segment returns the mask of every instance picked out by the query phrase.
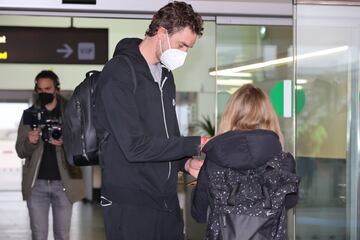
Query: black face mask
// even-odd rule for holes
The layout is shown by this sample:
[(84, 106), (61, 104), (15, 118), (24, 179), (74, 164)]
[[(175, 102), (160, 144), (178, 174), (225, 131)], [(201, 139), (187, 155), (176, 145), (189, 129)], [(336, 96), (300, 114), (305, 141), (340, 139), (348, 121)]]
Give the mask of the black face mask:
[(54, 95), (51, 93), (47, 93), (43, 92), (38, 94), (40, 102), (41, 105), (44, 106), (52, 102), (54, 98)]

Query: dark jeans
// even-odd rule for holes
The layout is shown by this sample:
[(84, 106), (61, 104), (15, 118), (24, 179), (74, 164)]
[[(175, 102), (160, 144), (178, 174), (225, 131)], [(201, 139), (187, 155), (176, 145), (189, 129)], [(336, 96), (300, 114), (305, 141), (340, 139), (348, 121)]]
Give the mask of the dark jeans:
[(159, 210), (147, 207), (131, 205), (120, 205), (114, 202), (104, 205), (103, 205), (106, 239), (109, 240), (184, 240), (183, 227), (184, 225), (179, 208), (171, 212), (169, 211)]
[(27, 202), (29, 213), (33, 240), (47, 240), (48, 236), (49, 208), (52, 207), (54, 240), (69, 240), (69, 236), (72, 211), (72, 204), (67, 197), (62, 184), (61, 181), (36, 180), (36, 181), (32, 190), (30, 198)]

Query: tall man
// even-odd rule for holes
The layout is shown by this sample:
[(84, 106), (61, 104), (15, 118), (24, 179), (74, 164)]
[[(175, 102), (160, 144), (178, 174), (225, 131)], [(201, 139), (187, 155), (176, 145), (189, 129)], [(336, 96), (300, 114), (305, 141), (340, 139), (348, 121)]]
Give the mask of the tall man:
[(45, 128), (43, 124), (47, 121), (55, 127), (61, 124), (61, 117), (66, 106), (66, 101), (59, 93), (60, 87), (60, 83), (57, 75), (53, 71), (45, 70), (39, 73), (35, 79), (35, 90), (37, 99), (34, 105), (25, 111), (21, 120), (18, 130), (18, 134), (16, 144), (16, 150), (19, 157), (24, 158), (22, 186), (23, 199), (27, 201), (33, 240), (47, 240), (48, 234), (48, 220), (50, 205), (52, 209), (54, 236), (55, 240), (69, 240), (69, 235), (72, 211), (72, 203), (82, 199), (84, 195), (82, 176), (80, 168), (71, 166), (66, 162), (63, 146), (63, 141), (61, 135), (61, 131), (56, 132)]
[[(118, 43), (113, 57), (105, 66), (101, 74), (96, 97), (95, 122), (99, 135), (107, 136), (102, 147), (102, 205), (104, 209), (104, 216), (106, 236), (107, 240), (184, 240), (183, 229), (183, 223), (177, 195), (177, 181), (178, 171), (183, 169), (196, 177), (202, 164), (200, 160), (188, 159), (192, 156), (198, 155), (200, 144), (200, 137), (181, 137), (179, 131), (175, 108), (176, 103), (175, 99), (176, 91), (172, 71), (183, 64), (188, 50), (195, 44), (197, 37), (202, 35), (203, 27), (203, 22), (199, 14), (195, 12), (189, 4), (175, 1), (168, 4), (160, 9), (153, 17), (144, 39), (128, 38), (122, 40)], [(135, 71), (136, 79), (132, 75), (132, 67)]]

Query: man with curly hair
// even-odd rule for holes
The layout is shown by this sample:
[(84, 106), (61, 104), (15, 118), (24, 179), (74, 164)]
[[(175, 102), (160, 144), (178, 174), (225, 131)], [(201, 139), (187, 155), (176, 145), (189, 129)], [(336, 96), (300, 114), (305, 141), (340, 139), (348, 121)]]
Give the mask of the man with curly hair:
[(128, 38), (121, 40), (116, 47), (113, 58), (106, 64), (101, 74), (96, 94), (95, 107), (95, 123), (99, 136), (105, 136), (101, 146), (102, 176), (102, 182), (101, 205), (103, 206), (106, 237), (109, 240), (184, 240), (183, 223), (177, 193), (177, 181), (178, 171), (184, 170), (196, 178), (202, 164), (201, 160), (191, 159), (191, 156), (199, 155), (200, 137), (182, 137), (180, 134), (175, 109), (176, 103), (175, 99), (176, 91), (172, 71), (184, 63), (188, 50), (193, 47), (198, 37), (202, 35), (203, 27), (203, 20), (188, 3), (174, 1), (161, 8), (153, 17), (144, 39)]

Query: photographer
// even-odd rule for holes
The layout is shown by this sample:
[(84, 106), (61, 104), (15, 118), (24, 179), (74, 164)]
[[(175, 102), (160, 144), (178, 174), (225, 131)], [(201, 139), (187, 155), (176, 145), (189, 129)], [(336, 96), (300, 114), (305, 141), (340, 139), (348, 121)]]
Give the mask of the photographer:
[(48, 235), (48, 219), (50, 206), (52, 207), (54, 239), (59, 240), (69, 239), (69, 235), (72, 211), (72, 204), (76, 201), (81, 200), (84, 196), (84, 189), (81, 172), (80, 168), (71, 166), (66, 162), (63, 146), (63, 141), (61, 135), (61, 117), (66, 106), (66, 100), (59, 94), (60, 86), (58, 77), (53, 71), (45, 70), (39, 73), (35, 79), (35, 84), (36, 100), (34, 105), (28, 109), (24, 111), (18, 130), (18, 134), (16, 144), (16, 149), (17, 153), (20, 158), (25, 158), (23, 169), (22, 190), (23, 198), (27, 203), (30, 219), (33, 240), (46, 240)]

